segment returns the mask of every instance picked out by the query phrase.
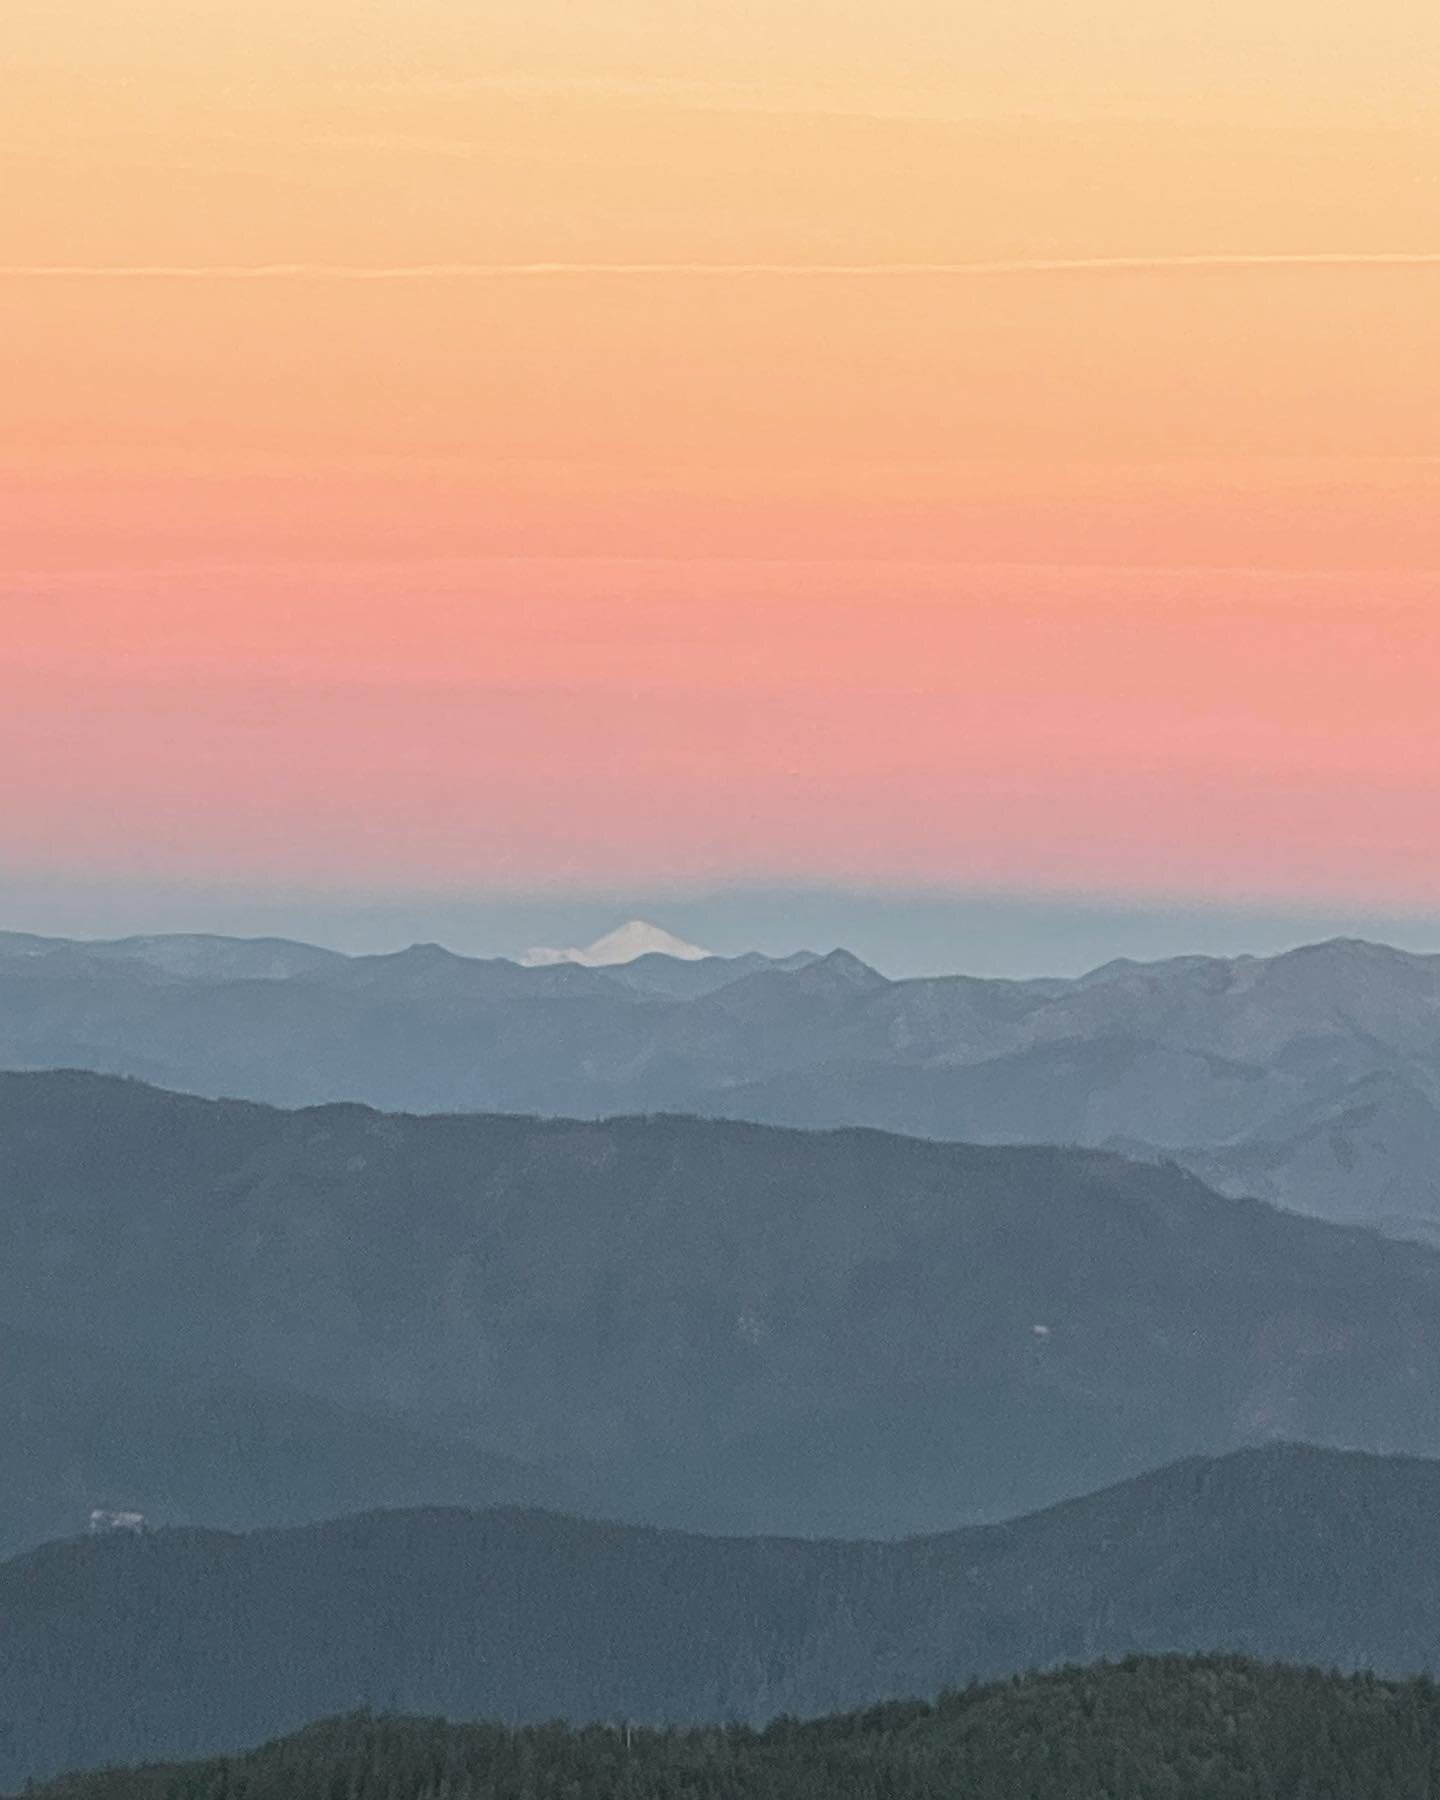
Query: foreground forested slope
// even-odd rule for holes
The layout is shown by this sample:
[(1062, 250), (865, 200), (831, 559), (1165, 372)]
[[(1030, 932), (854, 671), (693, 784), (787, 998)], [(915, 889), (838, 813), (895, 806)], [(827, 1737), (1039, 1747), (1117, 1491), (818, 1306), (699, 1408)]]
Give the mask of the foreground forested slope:
[(225, 1751), (361, 1705), (459, 1718), (696, 1723), (827, 1712), (1037, 1667), (1145, 1652), (1222, 1650), (1407, 1676), (1431, 1668), (1440, 1654), (1440, 1465), (1280, 1447), (1183, 1464), (1026, 1519), (894, 1544), (705, 1538), (526, 1511), (388, 1513), (296, 1530), (239, 1535), (191, 1531), (56, 1544), (0, 1567), (0, 1788), (67, 1767)]
[(761, 1734), (743, 1727), (660, 1733), (623, 1727), (510, 1729), (417, 1718), (355, 1716), (328, 1721), (231, 1761), (109, 1772), (56, 1782), (32, 1800), (453, 1800), (829, 1800), (1427, 1800), (1440, 1790), (1440, 1691), (1426, 1679), (1397, 1684), (1227, 1658), (1162, 1658), (1034, 1675), (948, 1695), (935, 1704), (903, 1702), (810, 1722), (778, 1721)]

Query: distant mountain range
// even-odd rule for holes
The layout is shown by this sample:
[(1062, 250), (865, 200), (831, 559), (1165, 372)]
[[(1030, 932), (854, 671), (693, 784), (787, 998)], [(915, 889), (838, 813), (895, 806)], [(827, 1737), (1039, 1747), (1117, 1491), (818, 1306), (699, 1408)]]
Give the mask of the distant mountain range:
[(161, 936), (101, 944), (0, 935), (0, 1067), (90, 1067), (192, 1091), (293, 1105), (343, 1099), (417, 1111), (496, 1110), (575, 1116), (670, 1110), (809, 1126), (860, 1124), (949, 1140), (1074, 1143), (1181, 1161), (1227, 1192), (1255, 1194), (1327, 1218), (1364, 1220), (1400, 1235), (1440, 1234), (1440, 959), (1344, 940), (1265, 959), (1181, 958), (1153, 964), (1115, 963), (1076, 980), (1000, 981), (953, 977), (891, 982), (843, 951), (782, 959), (653, 954), (654, 928), (635, 925), (619, 938), (532, 968), (420, 946), (390, 956), (352, 957), (285, 941)]
[[(895, 1544), (706, 1539), (518, 1511), (393, 1513), (250, 1537), (191, 1531), (57, 1543), (0, 1567), (0, 1778), (9, 1788), (62, 1767), (229, 1751), (319, 1715), (363, 1706), (491, 1720), (721, 1721), (859, 1705), (1061, 1662), (1220, 1646), (1257, 1656), (1397, 1674), (1432, 1669), (1440, 1642), (1440, 1465), (1283, 1448), (1188, 1462), (1017, 1522)], [(1231, 1734), (1243, 1728), (1244, 1706), (1224, 1708)], [(1105, 1733), (1111, 1759), (1124, 1744)]]
[[(1186, 1172), (1085, 1150), (951, 1146), (863, 1131), (803, 1132), (731, 1122), (657, 1118), (592, 1123), (483, 1116), (402, 1116), (339, 1105), (297, 1112), (186, 1097), (91, 1074), (0, 1075), (0, 1316), (15, 1328), (268, 1384), (562, 1473), (590, 1508), (706, 1529), (892, 1535), (1035, 1507), (1184, 1455), (1282, 1436), (1374, 1450), (1440, 1454), (1440, 1253), (1214, 1194)], [(55, 1433), (71, 1468), (95, 1467), (84, 1415), (57, 1410)], [(394, 1496), (396, 1445), (379, 1453), (377, 1500)], [(109, 1478), (95, 1504), (139, 1503)], [(471, 1478), (452, 1452), (441, 1495)], [(168, 1477), (133, 1478), (141, 1499)], [(197, 1509), (197, 1520), (255, 1516)]]

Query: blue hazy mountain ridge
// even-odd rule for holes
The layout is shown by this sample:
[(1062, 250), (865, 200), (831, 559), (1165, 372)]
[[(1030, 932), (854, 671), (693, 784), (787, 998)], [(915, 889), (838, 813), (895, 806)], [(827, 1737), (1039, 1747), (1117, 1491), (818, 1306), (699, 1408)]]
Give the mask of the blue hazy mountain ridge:
[(672, 1110), (810, 1127), (855, 1124), (950, 1140), (1073, 1143), (1176, 1158), (1228, 1193), (1251, 1193), (1318, 1216), (1371, 1221), (1401, 1234), (1434, 1231), (1440, 1213), (1440, 959), (1342, 939), (1267, 958), (1184, 957), (1151, 964), (1115, 962), (1076, 980), (999, 981), (958, 976), (890, 981), (844, 952), (776, 959), (643, 957), (622, 966), (529, 966), (419, 946), (390, 956), (353, 957), (284, 941), (160, 936), (98, 944), (0, 935), (0, 1067), (91, 1068), (197, 1092), (295, 1106), (342, 1099), (413, 1111), (496, 1110), (583, 1117)]
[(366, 1413), (228, 1370), (200, 1367), (0, 1325), (0, 1556), (82, 1529), (92, 1509), (139, 1510), (152, 1525), (200, 1521), (237, 1528), (314, 1521), (365, 1508), (443, 1503), (479, 1507), (507, 1503), (576, 1506), (582, 1497), (556, 1477), (465, 1442), (444, 1442), (380, 1413)]
[(815, 1133), (722, 1120), (657, 1117), (590, 1122), (482, 1115), (396, 1115), (344, 1103), (296, 1112), (185, 1096), (89, 1073), (0, 1075), (0, 1317), (15, 1328), (263, 1381), (558, 1472), (612, 1514), (708, 1529), (888, 1536), (1013, 1514), (1183, 1456), (1279, 1437), (1386, 1452), (1440, 1454), (1440, 1254), (1216, 1194), (1183, 1170), (1075, 1148), (954, 1146), (856, 1129)]
[(1440, 1464), (1277, 1446), (1218, 1459), (1194, 1459), (1017, 1521), (891, 1544), (699, 1537), (520, 1510), (383, 1512), (302, 1529), (235, 1535), (193, 1530), (56, 1543), (0, 1566), (0, 1692), (4, 1697), (0, 1782), (11, 1788), (64, 1767), (218, 1753), (356, 1706), (508, 1721), (726, 1722), (858, 1706), (1068, 1662), (1220, 1647), (1258, 1657), (1401, 1675), (1432, 1668), (1440, 1632)]

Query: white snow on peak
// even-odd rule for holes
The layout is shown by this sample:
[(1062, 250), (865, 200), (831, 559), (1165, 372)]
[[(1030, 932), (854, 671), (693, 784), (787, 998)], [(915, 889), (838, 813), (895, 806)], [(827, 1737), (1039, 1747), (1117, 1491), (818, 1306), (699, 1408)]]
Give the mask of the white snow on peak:
[(558, 949), (539, 947), (528, 951), (519, 959), (527, 968), (572, 964), (595, 968), (623, 965), (646, 955), (661, 955), (685, 961), (700, 961), (712, 956), (713, 952), (684, 941), (661, 928), (642, 920), (632, 920), (583, 948)]

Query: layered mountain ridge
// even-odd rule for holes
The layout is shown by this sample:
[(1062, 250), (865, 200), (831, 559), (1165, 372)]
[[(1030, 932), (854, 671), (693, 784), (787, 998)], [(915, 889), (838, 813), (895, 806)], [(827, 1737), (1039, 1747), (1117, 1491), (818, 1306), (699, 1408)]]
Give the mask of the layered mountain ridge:
[(274, 940), (151, 937), (102, 945), (10, 935), (0, 939), (0, 1067), (99, 1069), (205, 1094), (299, 1105), (342, 1099), (413, 1111), (521, 1111), (580, 1117), (671, 1110), (804, 1126), (863, 1125), (946, 1140), (1074, 1143), (1180, 1160), (1229, 1193), (1252, 1193), (1298, 1210), (1424, 1236), (1440, 1217), (1440, 959), (1343, 939), (1267, 958), (1184, 957), (1149, 965), (1117, 961), (1076, 980), (991, 981), (958, 976), (890, 981), (845, 952), (787, 958), (641, 956), (605, 967), (564, 960), (533, 968), (421, 946), (389, 956), (353, 957)]
[(377, 1410), (348, 1407), (225, 1367), (191, 1363), (0, 1325), (0, 1557), (81, 1529), (95, 1509), (137, 1511), (154, 1526), (200, 1521), (234, 1528), (309, 1522), (376, 1506), (535, 1504), (575, 1507), (586, 1498), (555, 1475), (465, 1442), (445, 1441)]
[(1178, 1465), (1026, 1519), (894, 1544), (698, 1538), (523, 1511), (382, 1513), (299, 1530), (233, 1535), (193, 1530), (55, 1544), (0, 1566), (0, 1692), (6, 1697), (0, 1780), (11, 1786), (66, 1766), (217, 1753), (355, 1706), (507, 1721), (723, 1722), (870, 1704), (1054, 1664), (1143, 1653), (1216, 1649), (1400, 1676), (1432, 1668), (1440, 1635), (1440, 1465), (1281, 1447)]
[(239, 1375), (556, 1471), (611, 1512), (708, 1529), (888, 1536), (1022, 1511), (1181, 1456), (1282, 1436), (1372, 1450), (1440, 1454), (1440, 1254), (1218, 1195), (1184, 1171), (1079, 1149), (947, 1145), (863, 1130), (819, 1132), (668, 1116), (589, 1122), (507, 1116), (383, 1114), (350, 1104), (295, 1111), (176, 1095), (115, 1078), (67, 1074), (0, 1075), (0, 1319), (32, 1332)]

